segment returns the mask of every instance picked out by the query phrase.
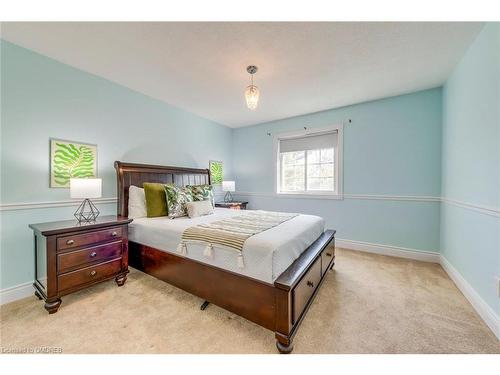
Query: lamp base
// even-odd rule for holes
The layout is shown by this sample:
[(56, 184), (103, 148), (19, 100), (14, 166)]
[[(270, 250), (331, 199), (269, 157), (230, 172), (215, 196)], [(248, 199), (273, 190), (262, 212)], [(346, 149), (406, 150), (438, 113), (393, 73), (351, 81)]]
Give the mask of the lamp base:
[(231, 192), (227, 191), (224, 198), (224, 202), (229, 203), (233, 202), (233, 197), (231, 193)]
[(89, 199), (85, 199), (74, 213), (75, 218), (77, 219), (79, 223), (86, 222), (93, 222), (96, 220), (100, 213), (98, 209), (96, 207)]

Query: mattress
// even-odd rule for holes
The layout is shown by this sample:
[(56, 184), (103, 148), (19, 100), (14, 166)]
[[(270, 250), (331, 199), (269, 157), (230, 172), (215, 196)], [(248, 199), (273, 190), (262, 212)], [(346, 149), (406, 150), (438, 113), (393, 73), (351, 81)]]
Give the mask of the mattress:
[(192, 226), (219, 220), (232, 216), (244, 215), (246, 211), (241, 211), (222, 208), (215, 208), (214, 214), (195, 218), (181, 217), (172, 220), (166, 217), (134, 219), (129, 225), (129, 240), (141, 244), (189, 258), (268, 283), (273, 283), (275, 279), (291, 265), (295, 259), (324, 232), (325, 223), (321, 217), (301, 214), (277, 226), (252, 236), (246, 240), (243, 248), (244, 268), (239, 268), (238, 263), (239, 251), (215, 247), (213, 257), (208, 257), (202, 254), (205, 248), (204, 244), (189, 244), (187, 254), (183, 255), (176, 252), (177, 246), (180, 242), (183, 231)]

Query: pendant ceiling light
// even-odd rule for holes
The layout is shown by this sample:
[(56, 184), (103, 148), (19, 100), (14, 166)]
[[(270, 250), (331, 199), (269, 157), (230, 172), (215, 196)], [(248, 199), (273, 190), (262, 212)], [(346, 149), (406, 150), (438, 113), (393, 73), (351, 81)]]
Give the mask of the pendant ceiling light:
[(245, 91), (245, 97), (247, 105), (247, 106), (250, 110), (254, 110), (257, 108), (259, 99), (259, 91), (258, 87), (253, 84), (253, 75), (257, 72), (258, 68), (255, 66), (251, 65), (247, 67), (247, 71), (251, 76), (251, 85), (248, 86)]

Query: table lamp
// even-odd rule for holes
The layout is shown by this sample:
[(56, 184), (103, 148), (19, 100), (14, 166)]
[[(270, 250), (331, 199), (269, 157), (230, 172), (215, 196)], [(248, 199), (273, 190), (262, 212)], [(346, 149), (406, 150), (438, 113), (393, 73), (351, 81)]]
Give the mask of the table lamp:
[(90, 198), (100, 198), (102, 194), (102, 180), (99, 178), (70, 178), (70, 194), (71, 198), (85, 199), (83, 201), (74, 214), (78, 222), (91, 222), (96, 220), (100, 213), (93, 203), (90, 200)]
[(235, 181), (223, 181), (222, 184), (222, 190), (227, 192), (224, 198), (224, 202), (233, 202), (233, 197), (231, 193), (235, 191)]

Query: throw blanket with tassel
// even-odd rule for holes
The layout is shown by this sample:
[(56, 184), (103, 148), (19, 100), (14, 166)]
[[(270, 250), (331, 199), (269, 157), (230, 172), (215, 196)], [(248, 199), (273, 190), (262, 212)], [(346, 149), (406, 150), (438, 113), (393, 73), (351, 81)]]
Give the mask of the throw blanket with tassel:
[(297, 216), (299, 214), (262, 211), (249, 211), (244, 214), (237, 216), (205, 224), (202, 224), (188, 228), (183, 232), (181, 242), (178, 247), (178, 252), (186, 254), (187, 248), (187, 243), (203, 243), (207, 245), (203, 254), (208, 257), (213, 257), (213, 247), (219, 247), (228, 248), (239, 252), (238, 261), (238, 267), (243, 268), (244, 266), (242, 252), (243, 246), (246, 240), (250, 237), (276, 226)]

